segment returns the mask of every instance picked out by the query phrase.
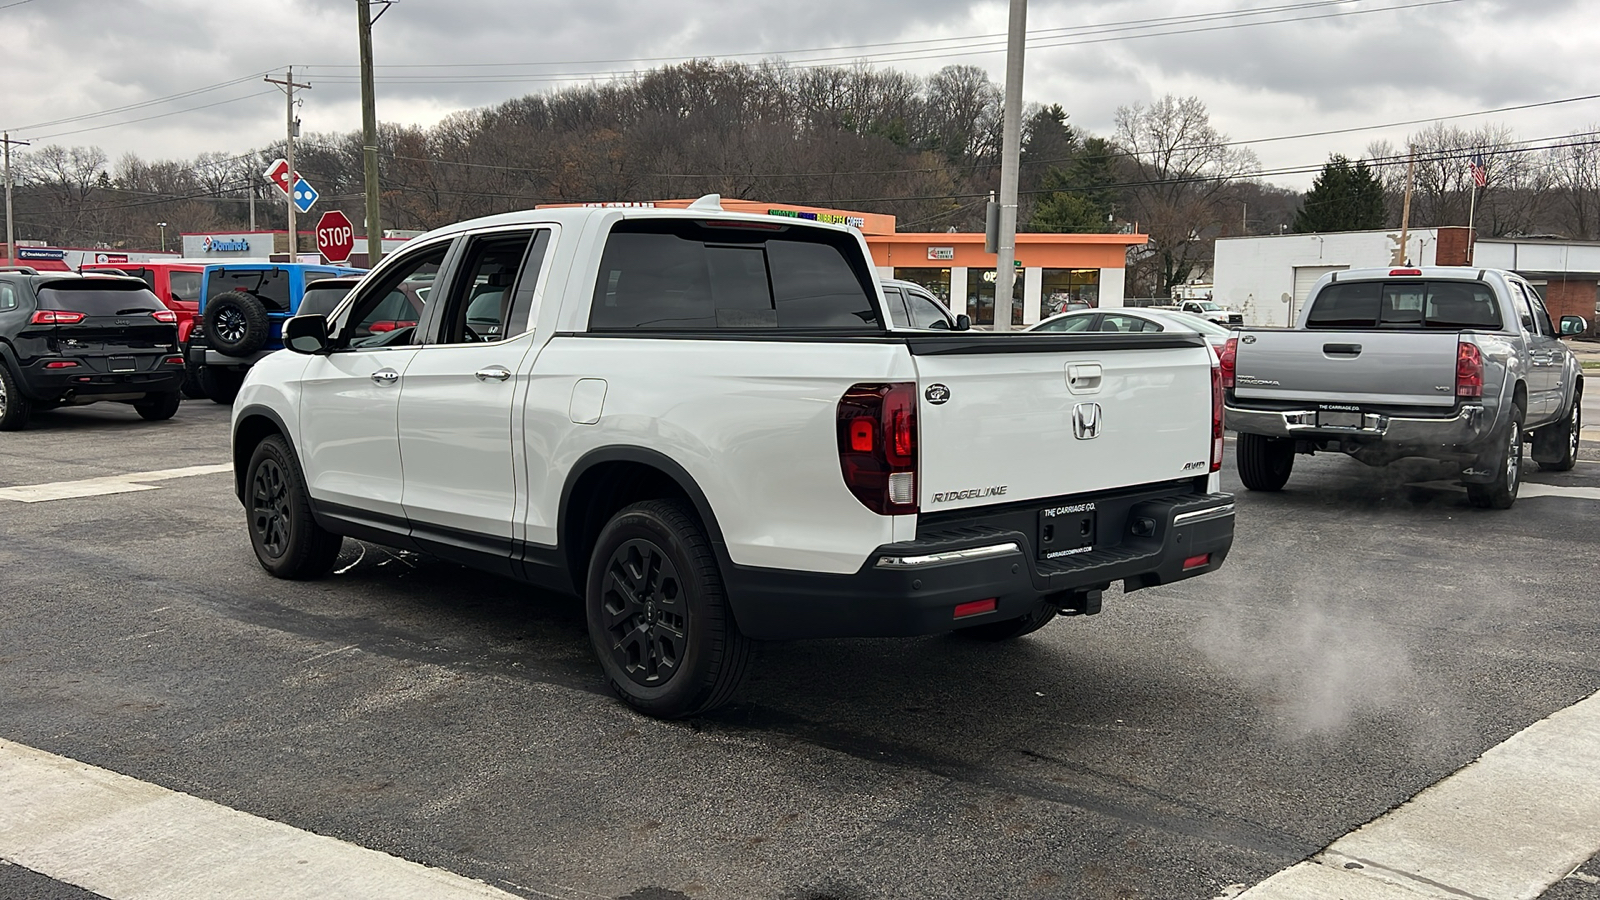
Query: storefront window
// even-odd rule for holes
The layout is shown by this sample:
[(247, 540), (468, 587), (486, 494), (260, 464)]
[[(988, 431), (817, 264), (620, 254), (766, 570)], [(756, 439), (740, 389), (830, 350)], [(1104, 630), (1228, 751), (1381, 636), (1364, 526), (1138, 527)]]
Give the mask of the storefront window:
[(894, 278), (912, 282), (925, 288), (948, 307), (951, 295), (950, 288), (951, 272), (949, 268), (894, 268)]
[[(968, 268), (968, 288), (967, 309), (974, 325), (992, 326), (994, 322), (994, 306), (996, 269)], [(1022, 269), (1016, 269), (1013, 287), (1012, 324), (1019, 327), (1023, 321), (1024, 274)]]
[(1041, 319), (1074, 309), (1095, 308), (1099, 306), (1100, 269), (1042, 269), (1041, 288)]

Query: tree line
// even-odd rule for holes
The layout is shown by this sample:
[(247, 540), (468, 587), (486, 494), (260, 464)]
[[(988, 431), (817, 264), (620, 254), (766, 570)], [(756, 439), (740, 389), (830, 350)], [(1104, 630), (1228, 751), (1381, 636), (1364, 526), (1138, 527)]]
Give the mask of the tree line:
[[(954, 64), (926, 77), (870, 66), (809, 68), (695, 60), (604, 83), (575, 86), (456, 113), (429, 127), (384, 124), (379, 131), (383, 228), (419, 230), (544, 203), (649, 200), (706, 194), (893, 214), (905, 231), (982, 230), (988, 195), (998, 189), (1002, 89), (979, 67)], [(1137, 231), (1150, 235), (1149, 247), (1130, 258), (1130, 292), (1159, 297), (1205, 270), (1216, 238), (1241, 234), (1397, 226), (1408, 152), (1373, 143), (1361, 161), (1331, 158), (1308, 195), (1268, 184), (1255, 155), (1216, 129), (1199, 98), (1169, 96), (1118, 109), (1110, 134), (1096, 135), (1074, 126), (1062, 104), (1031, 105), (1024, 117), (1019, 219), (1022, 230), (1065, 232)], [(15, 157), (17, 236), (61, 245), (156, 248), (162, 221), (170, 248), (178, 232), (230, 231), (247, 227), (253, 193), (259, 228), (281, 227), (283, 203), (259, 173), (285, 149), (281, 143), (235, 154), (207, 153), (190, 160), (147, 161), (131, 153), (111, 162), (99, 148), (44, 146)], [(1600, 151), (1585, 133), (1533, 153), (1500, 125), (1468, 130), (1437, 123), (1407, 139), (1416, 152), (1412, 225), (1466, 224), (1471, 155), (1488, 160), (1489, 184), (1478, 192), (1476, 223), (1483, 235), (1556, 233), (1584, 240), (1600, 236)], [(310, 135), (296, 143), (297, 169), (322, 192), (320, 209), (339, 208), (359, 224), (364, 215), (360, 132)]]

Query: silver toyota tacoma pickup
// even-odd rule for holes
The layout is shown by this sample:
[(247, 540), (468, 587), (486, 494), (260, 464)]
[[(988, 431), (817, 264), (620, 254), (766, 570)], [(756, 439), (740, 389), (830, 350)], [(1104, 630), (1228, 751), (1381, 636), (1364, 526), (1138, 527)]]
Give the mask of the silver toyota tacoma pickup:
[(1526, 442), (1540, 466), (1561, 471), (1573, 467), (1578, 449), (1583, 381), (1580, 364), (1560, 339), (1588, 329), (1582, 317), (1566, 316), (1554, 325), (1537, 291), (1516, 273), (1468, 266), (1350, 270), (1327, 274), (1316, 285), (1295, 329), (1239, 329), (1220, 353), (1227, 427), (1238, 433), (1237, 464), (1241, 480), (1250, 490), (1277, 491), (1287, 483), (1296, 454), (1338, 450), (1374, 467), (1412, 456), (1458, 463), (1471, 502), (1478, 507), (1508, 509), (1517, 497)]

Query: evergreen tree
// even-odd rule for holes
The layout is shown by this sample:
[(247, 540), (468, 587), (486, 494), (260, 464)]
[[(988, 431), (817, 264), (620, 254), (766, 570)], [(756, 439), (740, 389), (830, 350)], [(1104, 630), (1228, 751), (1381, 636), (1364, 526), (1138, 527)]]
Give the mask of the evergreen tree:
[(1042, 187), (1046, 192), (1036, 202), (1031, 225), (1034, 231), (1064, 233), (1096, 233), (1110, 231), (1115, 178), (1112, 167), (1113, 147), (1104, 138), (1090, 137), (1081, 142), (1071, 160), (1062, 166), (1052, 166), (1043, 179)]
[(1318, 233), (1382, 229), (1386, 223), (1383, 184), (1362, 160), (1352, 163), (1342, 155), (1334, 154), (1315, 180), (1295, 216), (1294, 231), (1301, 233)]

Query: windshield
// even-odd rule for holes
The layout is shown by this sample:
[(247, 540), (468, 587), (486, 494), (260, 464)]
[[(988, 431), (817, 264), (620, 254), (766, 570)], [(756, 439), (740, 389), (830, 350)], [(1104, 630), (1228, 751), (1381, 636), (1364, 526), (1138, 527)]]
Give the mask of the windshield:
[(1229, 329), (1212, 321), (1184, 312), (1173, 311), (1169, 312), (1159, 311), (1153, 311), (1151, 315), (1164, 318), (1180, 326), (1203, 334), (1216, 335), (1226, 335), (1231, 333)]
[(96, 280), (82, 285), (70, 283), (54, 283), (38, 289), (39, 308), (44, 309), (81, 312), (88, 316), (106, 316), (141, 313), (165, 309), (164, 305), (142, 283), (127, 287), (106, 285), (103, 281)]

